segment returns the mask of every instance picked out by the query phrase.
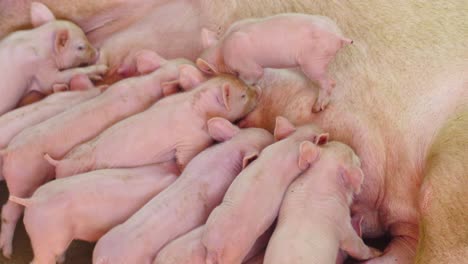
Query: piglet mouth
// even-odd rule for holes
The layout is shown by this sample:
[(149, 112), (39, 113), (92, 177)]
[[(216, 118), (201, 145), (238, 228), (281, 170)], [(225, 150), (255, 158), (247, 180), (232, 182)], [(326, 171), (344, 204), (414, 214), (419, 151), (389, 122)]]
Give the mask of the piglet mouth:
[(85, 67), (89, 66), (89, 63), (83, 63), (79, 64), (79, 67)]

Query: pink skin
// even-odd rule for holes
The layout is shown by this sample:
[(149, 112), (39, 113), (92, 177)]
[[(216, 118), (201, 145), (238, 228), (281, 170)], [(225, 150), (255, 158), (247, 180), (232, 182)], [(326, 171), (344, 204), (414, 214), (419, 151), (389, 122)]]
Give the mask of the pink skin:
[(165, 164), (160, 164), (130, 169), (113, 169), (96, 171), (64, 179), (54, 181), (40, 187), (29, 200), (15, 197), (9, 197), (13, 201), (26, 206), (24, 218), (24, 224), (30, 238), (34, 252), (34, 259), (32, 263), (54, 263), (58, 260), (64, 261), (65, 250), (74, 239), (78, 239), (90, 242), (95, 242), (113, 227), (123, 222), (144, 205), (149, 200), (176, 180), (179, 170), (173, 161)]
[[(165, 98), (145, 111), (119, 122), (105, 131), (93, 140), (79, 146), (70, 151), (65, 158), (56, 164), (56, 170), (57, 178), (96, 169), (118, 167), (128, 167), (137, 166), (170, 160), (175, 158), (181, 169), (195, 156), (201, 151), (213, 143), (208, 133), (206, 125), (207, 120), (214, 116), (224, 117), (230, 121), (236, 120), (243, 117), (255, 107), (257, 99), (257, 93), (255, 89), (247, 86), (237, 79), (229, 76), (220, 76), (203, 83), (191, 91), (175, 95)], [(145, 139), (138, 141), (134, 139)]]
[[(27, 128), (35, 125), (64, 111), (68, 108), (95, 97), (102, 92), (98, 89), (89, 89), (91, 90), (83, 91), (65, 92), (53, 94), (42, 101), (8, 112), (0, 117), (0, 153), (2, 152), (1, 149), (6, 148), (12, 139), (23, 130)], [(0, 179), (3, 179), (2, 174), (2, 166), (3, 162), (0, 154)]]
[[(204, 225), (203, 225), (168, 243), (158, 254), (156, 258), (153, 262), (153, 264), (184, 264), (188, 263), (193, 264), (205, 264), (206, 256), (206, 251), (201, 241), (204, 230)], [(265, 249), (271, 236), (273, 229), (271, 228), (258, 239), (250, 250), (244, 262), (247, 262), (259, 253)]]
[[(205, 222), (213, 208), (220, 203), (224, 194), (233, 180), (248, 163), (257, 156), (262, 149), (273, 142), (273, 135), (262, 129), (255, 129), (241, 130), (225, 119), (216, 117), (209, 120), (207, 124), (210, 136), (217, 141), (226, 141), (202, 152), (190, 162), (176, 182), (153, 199), (123, 224), (118, 226), (105, 235), (96, 245), (93, 256), (93, 263), (103, 264), (108, 263), (151, 263), (164, 245)], [(178, 225), (173, 225), (176, 220)]]
[(225, 263), (241, 263), (254, 243), (273, 223), (278, 213), (282, 198), (289, 184), (316, 159), (318, 152), (318, 147), (312, 142), (323, 143), (328, 139), (328, 135), (322, 133), (321, 129), (313, 125), (308, 125), (296, 128), (286, 119), (278, 116), (275, 132), (275, 138), (280, 141), (266, 148), (257, 159), (238, 176), (229, 188), (222, 202), (211, 214), (207, 222), (202, 241), (207, 250), (206, 264)]
[[(467, 65), (464, 35), (466, 17), (457, 4), (457, 0), (436, 4), (430, 1), (421, 2), (417, 7), (410, 1), (403, 1), (396, 5), (389, 5), (380, 1), (367, 1), (357, 4), (353, 1), (341, 1), (338, 6), (335, 1), (302, 0), (298, 1), (240, 1), (232, 0), (218, 1), (196, 0), (149, 1), (145, 0), (126, 1), (108, 0), (102, 1), (84, 0), (80, 1), (42, 0), (61, 17), (69, 18), (84, 28), (93, 44), (101, 48), (106, 41), (108, 46), (112, 46), (111, 36), (121, 35), (119, 45), (122, 49), (108, 49), (108, 57), (117, 59), (111, 67), (118, 66), (120, 58), (126, 56), (126, 50), (152, 43), (158, 53), (168, 58), (183, 57), (194, 59), (201, 53), (201, 29), (205, 27), (222, 35), (233, 21), (250, 17), (262, 17), (284, 12), (318, 13), (328, 16), (337, 21), (344, 32), (357, 40), (353, 48), (343, 49), (332, 63), (330, 73), (341, 87), (333, 91), (333, 102), (327, 109), (311, 119), (333, 135), (335, 139), (350, 145), (362, 159), (362, 168), (366, 176), (366, 181), (352, 208), (353, 213), (363, 217), (362, 229), (364, 238), (378, 237), (386, 233), (393, 238), (384, 255), (368, 263), (393, 263), (396, 258), (399, 263), (413, 263), (419, 237), (418, 232), (420, 218), (418, 193), (428, 166), (426, 156), (435, 136), (449, 118), (467, 103)], [(0, 1), (0, 36), (29, 23), (28, 12), (30, 0), (17, 1)], [(285, 110), (291, 115), (298, 113), (297, 125), (306, 123), (305, 116), (310, 115), (310, 107), (296, 110), (293, 103)], [(461, 233), (442, 234), (433, 241), (441, 241), (434, 246), (441, 248), (446, 236), (461, 238)], [(147, 23), (137, 31), (130, 29), (128, 25)], [(428, 30), (421, 30), (418, 26), (423, 20)], [(271, 117), (266, 113), (265, 119), (275, 120), (276, 114)], [(449, 225), (450, 219), (442, 219), (443, 223)], [(137, 10), (130, 15), (127, 10)], [(465, 151), (461, 145), (459, 151)]]
[(38, 91), (44, 94), (50, 94), (54, 83), (68, 83), (75, 74), (86, 74), (95, 79), (107, 71), (107, 65), (96, 65), (83, 68), (74, 68), (84, 64), (92, 64), (98, 59), (98, 52), (88, 41), (82, 30), (72, 22), (57, 20), (47, 7), (39, 3), (32, 3), (31, 8), (31, 18), (34, 29), (15, 32), (0, 41), (0, 77), (3, 83), (1, 90), (0, 107), (0, 115), (5, 113), (14, 108), (20, 101), (22, 97), (32, 91)]
[[(180, 59), (168, 62), (160, 61), (163, 65), (152, 74), (125, 80), (116, 84), (101, 95), (86, 102), (80, 104), (44, 122), (23, 131), (14, 138), (3, 153), (3, 175), (7, 183), (10, 194), (20, 197), (29, 197), (40, 185), (54, 177), (54, 168), (49, 162), (55, 164), (52, 158), (61, 158), (76, 145), (91, 139), (114, 123), (143, 110), (163, 96), (163, 87), (162, 83), (177, 80), (185, 72), (189, 75), (197, 71), (187, 60)], [(5, 255), (11, 255), (11, 243), (16, 223), (24, 209), (8, 201), (2, 209), (2, 217), (3, 221), (0, 242), (4, 247)], [(202, 81), (200, 74), (193, 78), (193, 83), (184, 82), (193, 85)], [(48, 163), (44, 158), (44, 153), (47, 153)]]
[(319, 83), (322, 88), (314, 108), (315, 112), (322, 111), (329, 102), (329, 98), (335, 83), (328, 75), (328, 65), (342, 47), (346, 44), (351, 44), (352, 40), (342, 37), (339, 28), (329, 17), (290, 13), (292, 14), (283, 14), (257, 19), (249, 19), (238, 21), (231, 26), (219, 41), (214, 38), (215, 34), (206, 30), (202, 30), (205, 50), (197, 61), (197, 65), (204, 71), (211, 73), (225, 72), (236, 74), (248, 84), (255, 84), (263, 75), (264, 68), (285, 68), (300, 67), (307, 77)]
[(311, 82), (308, 78), (298, 71), (282, 69), (265, 69), (264, 76), (259, 81), (257, 85), (262, 89), (262, 95), (255, 109), (239, 122), (239, 127), (254, 127), (256, 126), (264, 128), (273, 133), (275, 126), (275, 120), (277, 116), (282, 116), (286, 118), (296, 125), (309, 123), (315, 121), (319, 114), (313, 112), (311, 107), (316, 101), (318, 97), (318, 87)]
[(290, 185), (282, 203), (276, 228), (267, 248), (264, 264), (289, 263), (293, 264), (306, 263), (332, 263), (336, 261), (340, 249), (357, 259), (364, 260), (379, 256), (379, 252), (366, 246), (352, 225), (350, 213), (350, 206), (354, 195), (360, 192), (361, 187), (364, 177), (360, 167), (360, 161), (352, 149), (344, 144), (334, 141), (320, 147), (319, 160)]

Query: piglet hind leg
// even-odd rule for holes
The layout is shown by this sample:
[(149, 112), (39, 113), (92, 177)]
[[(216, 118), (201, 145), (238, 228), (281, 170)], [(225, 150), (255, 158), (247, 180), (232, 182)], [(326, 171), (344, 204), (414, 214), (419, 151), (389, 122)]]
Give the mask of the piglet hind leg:
[(248, 85), (253, 85), (257, 83), (259, 79), (261, 79), (264, 73), (264, 69), (252, 58), (248, 54), (248, 52), (244, 52), (240, 55), (238, 51), (248, 49), (252, 46), (250, 38), (247, 34), (240, 32), (234, 32), (230, 37), (225, 43), (224, 52), (224, 58), (225, 62), (233, 71), (238, 73), (240, 79), (244, 81)]
[(311, 56), (304, 55), (305, 58), (300, 58), (299, 63), (303, 72), (310, 80), (317, 81), (320, 87), (319, 94), (316, 102), (312, 108), (313, 112), (319, 112), (325, 109), (329, 103), (332, 90), (335, 86), (335, 81), (330, 78), (327, 72), (328, 65), (331, 59), (332, 58), (320, 58), (318, 59)]
[(8, 200), (2, 208), (2, 212), (1, 217), (2, 221), (0, 237), (0, 247), (3, 251), (3, 255), (7, 258), (10, 258), (13, 250), (12, 245), (15, 228), (18, 221), (23, 211), (23, 207)]

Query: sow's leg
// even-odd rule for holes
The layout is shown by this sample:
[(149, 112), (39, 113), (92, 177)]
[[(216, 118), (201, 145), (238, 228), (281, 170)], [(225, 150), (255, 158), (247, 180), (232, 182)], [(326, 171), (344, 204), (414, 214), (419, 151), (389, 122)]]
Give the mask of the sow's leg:
[(468, 131), (468, 107), (465, 107), (464, 111), (450, 119), (438, 134), (427, 158), (425, 178), (421, 189), (420, 198), (421, 221), (420, 226), (420, 239), (415, 263), (421, 264), (444, 263), (465, 263), (468, 259)]

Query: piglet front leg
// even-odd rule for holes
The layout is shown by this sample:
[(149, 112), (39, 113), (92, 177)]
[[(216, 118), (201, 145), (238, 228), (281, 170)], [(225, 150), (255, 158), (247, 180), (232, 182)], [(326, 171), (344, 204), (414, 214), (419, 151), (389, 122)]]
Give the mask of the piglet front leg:
[(106, 65), (91, 65), (93, 66), (89, 66), (80, 68), (75, 68), (66, 70), (59, 72), (57, 77), (55, 81), (55, 83), (70, 83), (70, 82), (74, 76), (79, 75), (87, 75), (91, 80), (96, 81), (102, 80), (102, 75), (103, 75), (107, 72), (108, 68)]

